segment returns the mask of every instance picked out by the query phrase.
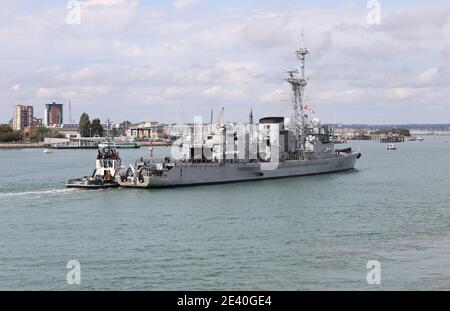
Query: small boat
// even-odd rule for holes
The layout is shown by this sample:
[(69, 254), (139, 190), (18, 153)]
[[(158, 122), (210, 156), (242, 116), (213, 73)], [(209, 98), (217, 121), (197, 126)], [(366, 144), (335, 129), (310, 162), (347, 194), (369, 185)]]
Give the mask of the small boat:
[(421, 137), (414, 136), (410, 138), (409, 137), (409, 141), (414, 142), (423, 142), (425, 139)]
[(66, 188), (73, 188), (90, 189), (94, 190), (103, 189), (118, 188), (119, 184), (115, 180), (116, 172), (121, 165), (121, 160), (118, 152), (112, 143), (99, 149), (98, 154), (96, 162), (96, 166), (92, 175), (82, 178), (69, 180), (66, 184)]
[(44, 149), (43, 152), (45, 154), (52, 154), (54, 151), (50, 149)]
[(390, 143), (387, 148), (387, 150), (397, 150), (397, 148), (395, 144), (391, 143)]

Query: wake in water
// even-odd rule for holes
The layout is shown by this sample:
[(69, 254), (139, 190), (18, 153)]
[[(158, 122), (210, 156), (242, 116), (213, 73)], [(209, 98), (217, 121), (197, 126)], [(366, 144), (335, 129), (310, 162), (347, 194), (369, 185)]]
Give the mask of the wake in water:
[(36, 195), (46, 195), (61, 194), (80, 191), (76, 189), (49, 189), (47, 190), (34, 191), (22, 192), (18, 192), (0, 193), (0, 198), (5, 197), (27, 196)]

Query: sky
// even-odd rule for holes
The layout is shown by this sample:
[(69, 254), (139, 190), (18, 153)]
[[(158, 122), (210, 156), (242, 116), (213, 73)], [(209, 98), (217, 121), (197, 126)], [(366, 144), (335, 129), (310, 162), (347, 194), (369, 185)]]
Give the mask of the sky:
[(294, 52), (300, 45), (301, 29), (304, 28), (304, 44), (310, 51), (306, 68), (309, 81), (307, 91), (308, 103), (323, 122), (382, 124), (423, 123), (450, 123), (450, 4), (446, 1), (379, 1), (381, 12), (379, 23), (368, 23), (368, 15), (374, 13), (370, 1), (228, 0), (80, 0), (80, 20), (73, 19), (75, 11), (67, 0), (43, 0), (39, 1), (1, 0), (0, 16), (0, 122), (10, 121), (14, 104), (34, 105), (36, 117), (43, 117), (45, 103), (56, 102), (66, 104), (65, 123), (69, 122), (67, 102), (71, 102), (73, 118), (76, 122), (83, 111), (93, 118), (116, 121), (130, 120), (134, 122), (156, 120), (163, 122), (193, 121), (194, 116), (202, 116), (209, 121), (212, 108), (216, 114), (224, 107), (226, 121), (246, 121), (251, 108), (257, 118), (267, 116), (290, 116), (290, 87), (284, 80), (287, 71), (300, 67)]

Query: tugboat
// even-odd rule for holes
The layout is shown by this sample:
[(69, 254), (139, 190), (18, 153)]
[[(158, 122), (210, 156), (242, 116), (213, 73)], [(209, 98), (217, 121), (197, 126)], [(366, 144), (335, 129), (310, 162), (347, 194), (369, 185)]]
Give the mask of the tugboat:
[(92, 190), (103, 189), (118, 188), (119, 184), (115, 180), (116, 171), (118, 170), (121, 165), (121, 159), (114, 142), (108, 137), (107, 143), (103, 144), (99, 147), (96, 162), (96, 166), (92, 175), (82, 178), (69, 180), (66, 184), (67, 189), (68, 188), (94, 189)]
[(66, 185), (67, 188), (95, 189), (103, 189), (116, 188), (120, 186), (115, 180), (115, 175), (117, 171), (121, 164), (121, 160), (119, 154), (113, 145), (110, 144), (99, 149), (97, 158), (96, 163), (96, 167), (92, 175), (82, 178), (69, 180)]

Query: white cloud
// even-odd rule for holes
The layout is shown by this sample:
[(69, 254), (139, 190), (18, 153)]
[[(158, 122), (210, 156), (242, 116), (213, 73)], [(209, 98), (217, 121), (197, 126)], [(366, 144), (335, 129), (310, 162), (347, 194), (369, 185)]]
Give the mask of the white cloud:
[(336, 102), (343, 103), (347, 102), (348, 103), (357, 101), (364, 97), (366, 95), (367, 95), (364, 91), (356, 89), (348, 89), (350, 90), (329, 91), (325, 91), (317, 94), (316, 98), (320, 101), (324, 100), (327, 101), (334, 101)]
[(441, 56), (442, 54), (445, 58), (449, 58), (450, 60), (450, 45), (447, 46), (442, 49)]
[(257, 75), (261, 73), (262, 69), (260, 65), (254, 62), (245, 62), (225, 61), (221, 61), (215, 66), (220, 70), (222, 70), (224, 74), (223, 78), (229, 81), (240, 82), (250, 81), (255, 79)]
[(438, 39), (441, 37), (446, 26), (449, 22), (450, 16), (450, 7), (446, 6), (421, 5), (421, 6), (405, 9), (395, 11), (387, 14), (380, 27), (388, 35), (396, 39), (405, 40), (429, 40)]
[(11, 88), (13, 91), (18, 91), (24, 88), (24, 86), (20, 84), (17, 84), (15, 85)]
[(422, 84), (428, 84), (433, 82), (438, 76), (440, 69), (439, 67), (434, 67), (423, 72), (418, 76), (417, 81)]
[[(186, 120), (194, 114), (209, 114), (210, 109), (224, 106), (236, 120), (246, 120), (250, 106), (261, 116), (289, 113), (290, 90), (283, 78), (287, 70), (300, 67), (294, 53), (299, 46), (299, 35), (302, 24), (305, 29), (305, 42), (311, 53), (307, 60), (307, 75), (311, 78), (307, 92), (312, 101), (321, 103), (320, 116), (323, 120), (382, 123), (381, 116), (365, 113), (364, 108), (388, 106), (405, 107), (423, 106), (424, 101), (438, 103), (449, 112), (450, 78), (446, 69), (450, 55), (450, 22), (447, 17), (450, 7), (427, 5), (393, 10), (383, 7), (385, 17), (380, 26), (368, 27), (365, 21), (366, 10), (357, 6), (298, 6), (283, 2), (275, 8), (262, 3), (257, 9), (237, 4), (233, 6), (218, 4), (213, 8), (203, 7), (201, 13), (188, 10), (181, 12), (153, 7), (151, 2), (140, 5), (139, 1), (113, 0), (88, 0), (83, 8), (82, 25), (67, 26), (65, 17), (67, 13), (65, 6), (47, 6), (29, 12), (15, 9), (13, 1), (1, 10), (0, 21), (0, 63), (2, 70), (0, 81), (0, 115), (10, 116), (13, 102), (33, 103), (40, 112), (44, 104), (53, 100), (64, 102), (71, 98), (74, 115), (86, 111), (104, 118), (123, 119), (125, 109), (129, 119), (140, 119), (144, 113), (163, 121), (173, 121), (177, 111), (176, 102), (190, 107)], [(446, 114), (435, 115), (432, 110), (414, 117), (428, 117), (428, 121), (439, 120)], [(172, 6), (181, 10), (198, 1), (174, 1)], [(405, 109), (405, 116), (414, 119), (413, 109)]]
[(216, 86), (218, 85), (207, 88), (203, 91), (203, 95), (206, 96), (211, 97), (219, 95), (224, 93), (225, 89), (221, 86)]
[(287, 27), (287, 20), (290, 19), (286, 16), (259, 16), (254, 18), (253, 18), (246, 24), (242, 30), (242, 39), (244, 42), (257, 48), (269, 48), (286, 45), (292, 42), (291, 32)]
[(208, 88), (203, 91), (202, 94), (204, 97), (210, 100), (212, 99), (215, 100), (221, 99), (230, 100), (239, 100), (243, 99), (247, 96), (246, 95), (245, 91), (240, 89), (226, 88), (224, 86), (216, 85)]
[(39, 88), (37, 92), (37, 97), (42, 98), (47, 98), (51, 97), (54, 93), (54, 91), (47, 88)]
[(279, 103), (283, 100), (284, 100), (289, 96), (285, 90), (281, 89), (278, 89), (271, 92), (267, 93), (266, 93), (260, 96), (260, 100), (267, 103)]
[(413, 89), (408, 87), (400, 87), (398, 88), (393, 88), (386, 91), (387, 97), (394, 100), (398, 99), (402, 100), (411, 97), (413, 93)]
[(87, 6), (135, 6), (139, 4), (139, 0), (85, 0), (80, 2), (82, 5)]
[(176, 0), (173, 2), (173, 6), (177, 9), (184, 9), (188, 7), (196, 4), (202, 1), (203, 0)]

